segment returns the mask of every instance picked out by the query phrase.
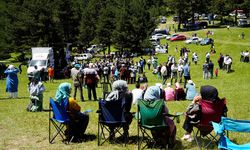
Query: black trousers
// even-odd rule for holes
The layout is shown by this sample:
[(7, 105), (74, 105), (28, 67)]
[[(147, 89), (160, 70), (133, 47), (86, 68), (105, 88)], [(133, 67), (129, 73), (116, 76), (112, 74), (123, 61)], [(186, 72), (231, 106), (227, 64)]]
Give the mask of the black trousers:
[(88, 93), (88, 99), (91, 100), (91, 95), (92, 97), (91, 91), (92, 91), (94, 99), (95, 100), (97, 100), (96, 92), (96, 88), (95, 84), (91, 85), (87, 85)]
[(80, 86), (74, 86), (74, 99), (76, 99), (77, 88), (79, 90), (80, 96), (81, 101), (84, 101), (83, 93), (82, 89), (82, 85), (78, 85)]

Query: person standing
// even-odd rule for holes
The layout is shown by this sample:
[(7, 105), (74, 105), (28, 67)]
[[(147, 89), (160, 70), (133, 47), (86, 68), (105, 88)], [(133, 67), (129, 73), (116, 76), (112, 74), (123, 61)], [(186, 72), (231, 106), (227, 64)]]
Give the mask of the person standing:
[(74, 93), (73, 98), (76, 99), (77, 90), (79, 90), (80, 96), (81, 101), (85, 101), (84, 100), (82, 89), (82, 83), (83, 83), (81, 79), (82, 79), (82, 75), (80, 71), (80, 66), (81, 68), (80, 64), (76, 64), (75, 63), (74, 68), (71, 69), (71, 76), (73, 80), (74, 89)]
[(244, 32), (242, 32), (241, 37), (243, 40), (245, 36)]
[(96, 84), (98, 81), (100, 79), (98, 73), (97, 75), (97, 71), (93, 68), (93, 63), (89, 63), (89, 67), (84, 69), (84, 74), (85, 84), (87, 85), (88, 93), (88, 99), (91, 100), (91, 91), (92, 91), (94, 99), (95, 100), (97, 100), (96, 91)]
[(187, 81), (191, 79), (190, 72), (190, 70), (189, 63), (186, 63), (183, 68), (184, 84), (184, 88), (186, 88), (186, 85)]
[(164, 86), (166, 82), (168, 77), (168, 71), (166, 66), (167, 66), (166, 62), (165, 65), (163, 65), (161, 69), (161, 73), (163, 81), (162, 83)]
[(210, 79), (214, 78), (213, 77), (214, 65), (210, 59), (210, 62), (208, 64), (209, 71)]
[(53, 83), (54, 75), (54, 69), (51, 65), (48, 69), (48, 74), (50, 84), (52, 81)]
[(209, 63), (210, 59), (210, 54), (211, 53), (207, 52), (205, 58), (206, 56), (206, 62)]
[(9, 94), (9, 97), (12, 98), (17, 98), (18, 96), (18, 78), (17, 73), (18, 75), (19, 70), (12, 65), (8, 65), (10, 66), (4, 71), (4, 75), (5, 74), (7, 75), (6, 82), (6, 92), (10, 93)]
[(40, 81), (41, 79), (40, 72), (41, 71), (37, 69), (39, 68), (35, 65), (34, 67), (33, 76), (34, 80), (36, 80)]
[(183, 63), (179, 63), (178, 66), (178, 71), (179, 79), (179, 83), (182, 83), (183, 69), (184, 65), (183, 67)]
[(207, 60), (203, 65), (203, 79), (208, 79), (209, 70), (209, 66)]
[(224, 57), (222, 53), (220, 53), (220, 56), (218, 60), (218, 64), (220, 69), (223, 69)]
[(109, 82), (109, 68), (107, 64), (106, 64), (104, 68), (103, 69), (103, 77), (105, 83), (107, 81), (108, 84)]
[(175, 84), (177, 82), (178, 74), (177, 76), (178, 67), (176, 62), (174, 62), (171, 66), (171, 86), (172, 84), (173, 79), (175, 79), (175, 83), (174, 81)]

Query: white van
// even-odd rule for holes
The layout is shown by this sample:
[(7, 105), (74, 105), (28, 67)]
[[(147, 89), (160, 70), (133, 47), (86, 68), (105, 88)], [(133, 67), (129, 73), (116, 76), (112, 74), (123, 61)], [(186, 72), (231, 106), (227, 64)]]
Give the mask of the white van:
[(32, 77), (33, 75), (33, 71), (36, 69), (33, 67), (37, 66), (37, 69), (40, 70), (43, 68), (45, 69), (45, 73), (46, 71), (47, 73), (49, 65), (54, 67), (54, 55), (52, 47), (33, 47), (35, 48), (31, 48), (32, 52), (32, 58), (29, 63), (29, 68), (28, 66), (27, 73), (29, 77)]

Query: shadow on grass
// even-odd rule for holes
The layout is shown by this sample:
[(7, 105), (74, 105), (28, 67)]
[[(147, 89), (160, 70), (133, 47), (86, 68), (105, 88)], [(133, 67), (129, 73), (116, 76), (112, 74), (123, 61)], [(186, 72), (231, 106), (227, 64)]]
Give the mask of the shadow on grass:
[(93, 141), (98, 138), (95, 136), (97, 135), (91, 134), (85, 134), (83, 137), (79, 138), (75, 138), (70, 142), (75, 143), (80, 143), (84, 142)]
[(82, 137), (83, 141), (84, 142), (93, 141), (98, 138), (97, 137), (97, 136), (93, 134), (85, 134), (83, 138)]
[(29, 99), (29, 97), (21, 97), (15, 98), (3, 97), (4, 98), (0, 98), (0, 100), (14, 100), (25, 99)]

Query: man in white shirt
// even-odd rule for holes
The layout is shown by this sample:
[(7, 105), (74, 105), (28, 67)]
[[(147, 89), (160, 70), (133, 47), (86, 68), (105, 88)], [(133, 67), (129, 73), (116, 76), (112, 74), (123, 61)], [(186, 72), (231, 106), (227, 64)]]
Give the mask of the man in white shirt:
[(144, 90), (140, 89), (140, 84), (138, 81), (136, 84), (136, 88), (132, 90), (133, 100), (133, 104), (137, 104), (139, 99), (142, 99), (142, 95), (143, 91)]

